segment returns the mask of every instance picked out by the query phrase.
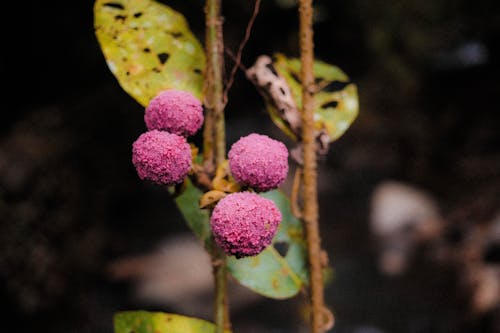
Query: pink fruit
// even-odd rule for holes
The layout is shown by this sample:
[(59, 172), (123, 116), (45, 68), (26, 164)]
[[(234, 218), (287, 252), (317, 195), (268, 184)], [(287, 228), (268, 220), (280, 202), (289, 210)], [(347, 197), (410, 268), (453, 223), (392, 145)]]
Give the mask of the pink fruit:
[(149, 130), (161, 130), (180, 135), (186, 137), (195, 134), (201, 127), (204, 119), (202, 106), (199, 100), (190, 93), (185, 91), (175, 90), (165, 90), (152, 99), (146, 108), (144, 118), (146, 125)]
[(219, 201), (212, 212), (210, 223), (216, 243), (223, 249), (226, 254), (235, 256), (238, 258), (257, 255), (271, 244), (273, 238), (281, 221), (282, 217), (281, 213), (273, 201), (262, 197), (257, 194), (249, 192), (239, 192), (230, 194)]
[(269, 138), (268, 136), (256, 134), (252, 134), (241, 138), (233, 144), (228, 154), (230, 170), (236, 181), (245, 186), (251, 187), (257, 191), (267, 191), (276, 188), (283, 183), (286, 178), (288, 170), (288, 151), (285, 145), (279, 141)]
[(133, 144), (132, 155), (132, 161), (141, 180), (148, 180), (158, 184), (170, 186), (183, 181), (191, 168), (191, 150), (189, 145), (184, 137), (178, 135), (156, 130), (153, 130), (142, 134)]

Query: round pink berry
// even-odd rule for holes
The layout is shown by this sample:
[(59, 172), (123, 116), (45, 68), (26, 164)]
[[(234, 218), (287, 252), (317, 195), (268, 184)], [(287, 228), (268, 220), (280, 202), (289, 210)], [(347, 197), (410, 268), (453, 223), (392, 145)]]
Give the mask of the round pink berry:
[(187, 137), (196, 133), (202, 125), (203, 121), (203, 109), (200, 101), (189, 92), (177, 90), (167, 90), (162, 92), (152, 99), (146, 108), (144, 118), (146, 125), (149, 130), (161, 130)]
[(249, 192), (239, 192), (230, 194), (219, 201), (213, 210), (210, 221), (211, 228), (216, 242), (224, 251), (227, 255), (233, 255), (238, 258), (257, 255), (270, 245), (280, 223), (282, 218), (281, 213), (273, 201), (262, 197), (257, 194)]
[(286, 178), (288, 170), (288, 151), (285, 145), (279, 141), (269, 138), (268, 136), (256, 134), (252, 134), (241, 138), (233, 144), (228, 154), (231, 173), (237, 182), (245, 186), (251, 187), (257, 191), (267, 191), (276, 188), (283, 183)]
[(133, 144), (132, 155), (132, 161), (141, 180), (149, 180), (157, 184), (170, 186), (183, 181), (191, 168), (191, 150), (189, 145), (184, 137), (178, 135), (156, 130), (153, 130), (142, 134)]

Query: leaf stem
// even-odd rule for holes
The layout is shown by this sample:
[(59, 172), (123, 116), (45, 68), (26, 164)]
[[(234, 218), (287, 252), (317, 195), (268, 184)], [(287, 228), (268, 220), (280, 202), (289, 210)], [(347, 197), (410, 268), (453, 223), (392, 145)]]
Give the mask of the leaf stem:
[[(223, 65), (223, 42), (221, 8), (221, 0), (206, 0), (205, 9), (206, 30), (205, 43), (207, 63), (205, 75), (204, 94), (204, 104), (206, 109), (205, 126), (203, 135), (204, 143), (204, 150), (203, 154), (205, 167), (208, 173), (213, 175), (216, 167), (224, 162), (226, 152), (224, 110)], [(230, 325), (227, 302), (227, 277), (226, 258), (224, 254), (212, 240), (212, 250), (211, 252), (215, 285), (214, 319), (216, 327), (216, 333), (223, 333), (225, 329), (230, 329)]]
[(302, 110), (301, 114), (302, 120), (303, 162), (303, 189), (302, 196), (304, 201), (303, 206), (302, 218), (306, 228), (309, 264), (310, 268), (310, 291), (311, 313), (311, 332), (316, 333), (326, 332), (325, 321), (325, 312), (329, 312), (324, 306), (324, 290), (321, 260), (321, 241), (319, 233), (319, 221), (317, 187), (317, 163), (314, 122), (314, 98), (315, 87), (313, 67), (314, 59), (313, 31), (312, 22), (313, 15), (312, 0), (299, 0), (299, 16), (300, 28), (299, 35), (301, 67), (302, 95)]

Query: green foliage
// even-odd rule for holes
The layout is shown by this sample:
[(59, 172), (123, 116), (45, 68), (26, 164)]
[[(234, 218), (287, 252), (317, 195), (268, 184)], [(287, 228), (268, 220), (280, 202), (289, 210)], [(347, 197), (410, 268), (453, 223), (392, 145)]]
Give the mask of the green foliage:
[(206, 333), (215, 332), (215, 326), (211, 323), (200, 319), (173, 314), (157, 312), (135, 311), (127, 311), (115, 314), (114, 319), (114, 332), (117, 333), (178, 333)]
[[(331, 143), (344, 134), (357, 116), (359, 108), (357, 90), (355, 84), (351, 83), (347, 75), (338, 67), (316, 60), (314, 63), (314, 68), (315, 80), (318, 90), (314, 96), (315, 109), (315, 126), (318, 131), (325, 131)], [(300, 79), (300, 59), (292, 58), (287, 58), (283, 55), (277, 53), (273, 64), (276, 70), (285, 80), (289, 86), (293, 97), (297, 107), (300, 111), (302, 104), (302, 89)], [(288, 134), (292, 132), (279, 116), (277, 116), (272, 107), (268, 106), (273, 122)]]
[(186, 222), (195, 235), (208, 247), (211, 241), (211, 232), (209, 224), (209, 214), (207, 210), (199, 208), (199, 203), (203, 194), (202, 191), (192, 184), (190, 178), (186, 179), (186, 185), (184, 191), (179, 196), (174, 199)]
[[(273, 191), (262, 194), (263, 196), (274, 201), (279, 208), (283, 216), (283, 220), (273, 241), (273, 245), (268, 247), (258, 256), (240, 259), (232, 257), (228, 258), (228, 270), (241, 284), (254, 291), (265, 296), (278, 299), (288, 298), (296, 295), (307, 280), (306, 247), (303, 237), (303, 228), (301, 222), (291, 214), (289, 199), (281, 191)], [(210, 241), (209, 217), (207, 212), (199, 209), (198, 204), (202, 194), (189, 180), (185, 191), (176, 198), (176, 202), (187, 223), (196, 235), (206, 244)], [(277, 243), (288, 248), (285, 256), (280, 255), (274, 247)]]
[(94, 26), (97, 37), (109, 68), (118, 80), (123, 89), (144, 106), (162, 90), (173, 88), (188, 91), (199, 98), (202, 98), (203, 74), (205, 66), (205, 56), (202, 46), (189, 29), (187, 22), (183, 16), (169, 7), (151, 0), (96, 0), (94, 7)]

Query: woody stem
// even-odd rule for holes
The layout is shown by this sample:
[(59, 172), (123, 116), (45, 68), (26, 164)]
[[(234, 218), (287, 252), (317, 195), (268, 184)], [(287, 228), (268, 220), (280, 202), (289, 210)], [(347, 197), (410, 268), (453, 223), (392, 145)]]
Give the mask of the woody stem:
[(299, 0), (299, 15), (300, 25), (299, 29), (302, 91), (302, 109), (301, 113), (302, 123), (303, 158), (303, 190), (302, 195), (304, 202), (302, 217), (306, 229), (309, 265), (310, 269), (310, 292), (311, 314), (311, 333), (321, 333), (325, 331), (325, 321), (324, 290), (321, 260), (321, 241), (319, 233), (319, 221), (317, 187), (317, 162), (314, 121), (314, 95), (315, 87), (313, 67), (314, 59), (312, 19), (313, 15), (312, 0)]
[[(224, 115), (223, 84), (223, 44), (222, 31), (221, 0), (207, 0), (205, 6), (206, 32), (206, 38), (205, 43), (207, 64), (205, 75), (205, 84), (204, 88), (205, 96), (206, 118), (205, 127), (203, 135), (204, 141), (204, 164), (209, 173), (213, 173), (216, 167), (222, 163), (225, 159), (225, 128)], [(226, 257), (212, 239), (212, 247), (211, 252), (215, 285), (214, 321), (216, 326), (216, 333), (223, 333), (225, 329), (230, 329), (230, 325), (227, 302), (227, 278)]]

